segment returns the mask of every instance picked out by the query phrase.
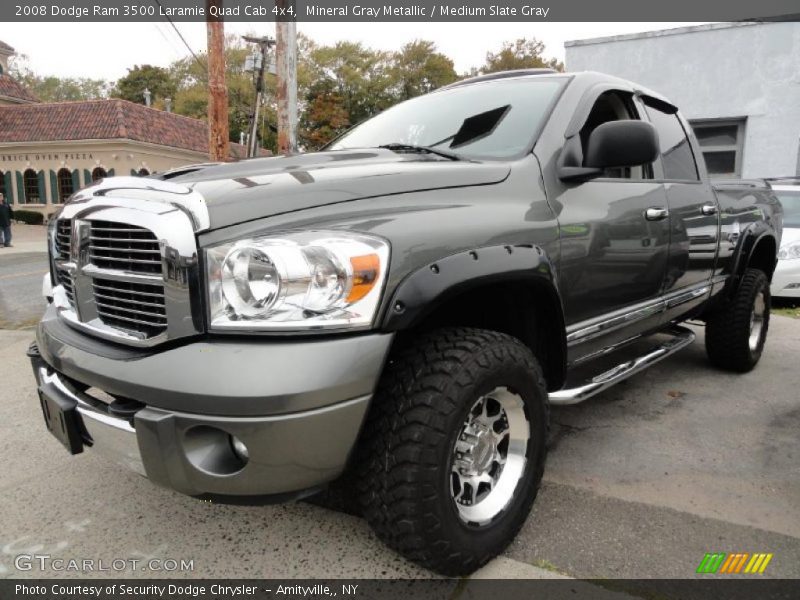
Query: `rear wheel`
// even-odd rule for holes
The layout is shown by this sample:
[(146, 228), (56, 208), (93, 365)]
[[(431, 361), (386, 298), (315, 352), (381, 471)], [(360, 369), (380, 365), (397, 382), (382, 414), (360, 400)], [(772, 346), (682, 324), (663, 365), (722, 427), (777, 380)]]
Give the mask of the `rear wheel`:
[(746, 372), (752, 370), (760, 359), (766, 339), (769, 325), (771, 301), (769, 287), (769, 280), (762, 270), (747, 268), (733, 298), (707, 318), (707, 322), (705, 342), (707, 354), (712, 364), (723, 369), (738, 372)]
[(359, 450), (358, 467), (358, 490), (365, 517), (383, 541), (411, 560), (446, 575), (462, 575), (474, 571), (505, 548), (523, 524), (534, 500), (543, 473), (548, 412), (547, 393), (540, 367), (529, 349), (514, 337), (486, 330), (455, 328), (435, 331), (419, 338), (391, 359), (378, 389)]

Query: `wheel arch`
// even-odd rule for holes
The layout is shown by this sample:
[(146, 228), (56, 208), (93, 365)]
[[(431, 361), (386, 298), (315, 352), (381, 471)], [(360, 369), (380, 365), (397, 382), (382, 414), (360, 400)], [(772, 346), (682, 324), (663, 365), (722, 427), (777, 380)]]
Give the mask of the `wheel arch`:
[(479, 248), (455, 254), (429, 264), (411, 273), (398, 285), (387, 307), (382, 323), (382, 330), (397, 332), (396, 344), (401, 344), (414, 333), (445, 326), (464, 326), (495, 330), (516, 337), (528, 346), (541, 364), (549, 390), (560, 389), (566, 375), (566, 341), (564, 319), (554, 268), (546, 252), (540, 247), (533, 245), (499, 245)]
[(763, 271), (770, 282), (777, 265), (777, 256), (778, 244), (773, 230), (762, 223), (749, 228), (744, 231), (736, 253), (735, 259), (725, 296), (730, 297), (737, 289), (747, 268), (756, 268)]

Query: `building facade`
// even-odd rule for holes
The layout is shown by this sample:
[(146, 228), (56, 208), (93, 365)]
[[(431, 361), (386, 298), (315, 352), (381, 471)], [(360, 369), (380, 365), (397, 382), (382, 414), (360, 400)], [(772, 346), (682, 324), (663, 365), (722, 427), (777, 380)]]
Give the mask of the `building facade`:
[(712, 24), (626, 35), (571, 41), (565, 43), (567, 69), (571, 71), (594, 70), (628, 79), (661, 93), (678, 105), (693, 127), (711, 175), (717, 177), (775, 177), (800, 175), (800, 22), (745, 22)]
[[(17, 209), (33, 210), (49, 216), (75, 191), (92, 182), (105, 177), (119, 175), (145, 176), (188, 164), (208, 161), (208, 125), (202, 121), (119, 99), (106, 99), (74, 102), (42, 103), (8, 75), (8, 60), (15, 50), (0, 41), (0, 190)], [(231, 144), (231, 159), (244, 157), (245, 149), (237, 144)]]

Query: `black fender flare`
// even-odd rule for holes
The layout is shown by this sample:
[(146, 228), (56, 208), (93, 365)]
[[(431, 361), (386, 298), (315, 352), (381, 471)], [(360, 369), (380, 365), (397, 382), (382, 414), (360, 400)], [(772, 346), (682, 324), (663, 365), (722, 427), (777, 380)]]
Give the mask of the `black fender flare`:
[[(752, 258), (757, 247), (767, 238), (772, 239), (777, 251), (778, 246), (774, 230), (764, 222), (758, 222), (746, 227), (742, 233), (736, 249), (729, 278), (726, 287), (726, 297), (734, 293), (738, 286), (739, 282)], [(773, 267), (773, 272), (777, 259), (777, 255)], [(766, 274), (771, 278), (772, 272)]]
[(497, 283), (529, 283), (536, 286), (536, 294), (543, 293), (548, 313), (543, 323), (547, 330), (547, 339), (552, 343), (555, 336), (558, 346), (550, 346), (547, 351), (554, 371), (553, 378), (557, 380), (565, 376), (567, 354), (565, 322), (554, 265), (545, 251), (539, 245), (498, 245), (477, 248), (448, 256), (419, 268), (407, 275), (395, 289), (386, 307), (380, 327), (383, 331), (396, 332), (413, 328), (446, 302), (459, 295), (477, 288)]
[(381, 328), (386, 331), (398, 331), (412, 327), (451, 297), (477, 287), (493, 283), (526, 280), (546, 280), (558, 297), (553, 265), (546, 253), (537, 245), (498, 245), (478, 248), (448, 256), (418, 269), (406, 276), (396, 288), (386, 309)]

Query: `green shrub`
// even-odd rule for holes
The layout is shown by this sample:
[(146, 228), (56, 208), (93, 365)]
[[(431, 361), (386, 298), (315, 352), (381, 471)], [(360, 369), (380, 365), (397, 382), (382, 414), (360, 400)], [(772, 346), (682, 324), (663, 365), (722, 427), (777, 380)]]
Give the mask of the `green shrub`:
[(44, 215), (39, 212), (27, 210), (14, 210), (14, 220), (23, 222), (24, 223), (32, 225), (40, 225), (44, 223)]

